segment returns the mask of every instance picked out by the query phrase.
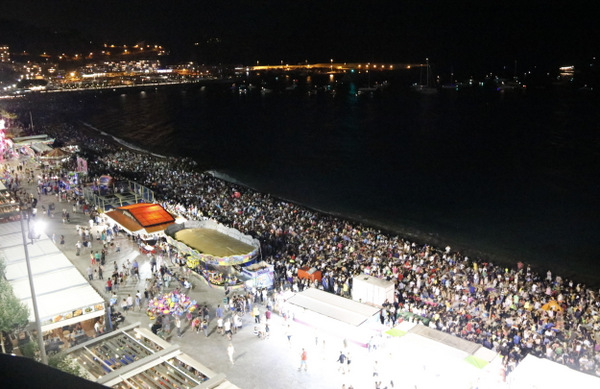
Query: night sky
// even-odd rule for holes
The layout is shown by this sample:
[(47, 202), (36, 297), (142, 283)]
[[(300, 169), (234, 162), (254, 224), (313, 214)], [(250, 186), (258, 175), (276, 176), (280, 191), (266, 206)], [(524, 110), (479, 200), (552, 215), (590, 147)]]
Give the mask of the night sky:
[(426, 57), (443, 66), (461, 69), (513, 66), (515, 59), (523, 66), (554, 66), (589, 60), (598, 53), (600, 38), (597, 16), (593, 2), (524, 1), (366, 1), (284, 1), (253, 0), (207, 1), (202, 0), (184, 1), (104, 1), (56, 0), (50, 1), (28, 0), (11, 1), (3, 9), (0, 18), (19, 21), (38, 27), (79, 31), (83, 37), (99, 42), (136, 43), (141, 41), (162, 43), (170, 48), (173, 55), (186, 56), (196, 41), (201, 55), (221, 61), (252, 64), (258, 60), (262, 63), (278, 63), (282, 60), (287, 63), (328, 61), (332, 58), (337, 61), (372, 61), (403, 62), (422, 61)]

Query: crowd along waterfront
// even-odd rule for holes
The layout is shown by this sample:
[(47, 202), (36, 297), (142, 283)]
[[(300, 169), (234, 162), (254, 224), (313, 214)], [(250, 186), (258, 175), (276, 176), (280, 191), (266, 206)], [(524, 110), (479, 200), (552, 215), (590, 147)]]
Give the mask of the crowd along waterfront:
[[(590, 285), (599, 284), (600, 265), (594, 239), (600, 228), (600, 216), (592, 210), (600, 189), (594, 178), (599, 166), (596, 97), (565, 89), (535, 90), (524, 93), (501, 93), (489, 90), (445, 91), (434, 96), (423, 96), (395, 86), (371, 97), (347, 93), (322, 92), (314, 94), (306, 93), (307, 87), (267, 94), (256, 91), (241, 95), (232, 85), (186, 86), (30, 96), (7, 104), (7, 108), (31, 114), (40, 125), (56, 122), (84, 123), (135, 145), (165, 155), (192, 156), (203, 169), (214, 171), (218, 176), (329, 213), (363, 221), (414, 239), (443, 247), (449, 245), (465, 253), (511, 264), (522, 261), (544, 271), (549, 267), (569, 278), (577, 278)], [(357, 85), (346, 85), (344, 92), (355, 90)]]

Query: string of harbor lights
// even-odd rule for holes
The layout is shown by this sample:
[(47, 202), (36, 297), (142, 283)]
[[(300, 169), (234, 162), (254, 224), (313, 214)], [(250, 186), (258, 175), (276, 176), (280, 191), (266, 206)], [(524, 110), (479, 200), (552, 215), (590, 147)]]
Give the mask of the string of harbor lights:
[(336, 63), (332, 61), (328, 63), (316, 63), (312, 64), (308, 63), (290, 64), (286, 64), (282, 63), (277, 65), (259, 65), (257, 60), (257, 65), (247, 66), (240, 68), (249, 71), (255, 71), (278, 70), (286, 71), (299, 70), (323, 70), (331, 72), (358, 71), (380, 71), (405, 70), (427, 66), (424, 64), (409, 64), (405, 63), (397, 64), (383, 64), (361, 63)]

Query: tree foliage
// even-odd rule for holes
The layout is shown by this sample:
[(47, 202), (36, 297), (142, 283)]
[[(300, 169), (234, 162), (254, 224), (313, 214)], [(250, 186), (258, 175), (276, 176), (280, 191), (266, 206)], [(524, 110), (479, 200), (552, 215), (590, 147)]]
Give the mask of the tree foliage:
[(74, 359), (68, 355), (64, 353), (59, 353), (49, 357), (48, 361), (48, 365), (52, 367), (56, 368), (66, 373), (83, 378), (87, 378), (87, 374), (80, 365), (76, 363)]
[[(62, 352), (48, 356), (48, 366), (58, 369), (66, 373), (88, 379), (88, 373), (70, 356), (63, 352)], [(39, 347), (36, 341), (30, 341), (23, 346), (22, 351), (23, 356), (33, 359), (39, 359)]]
[(5, 331), (9, 332), (25, 326), (28, 322), (29, 314), (29, 308), (21, 302), (14, 294), (12, 288), (9, 283), (3, 280), (0, 280), (0, 331)]
[(17, 329), (22, 328), (29, 322), (29, 308), (24, 304), (15, 296), (11, 286), (6, 280), (4, 273), (5, 266), (4, 262), (0, 257), (0, 331), (3, 332), (10, 333)]

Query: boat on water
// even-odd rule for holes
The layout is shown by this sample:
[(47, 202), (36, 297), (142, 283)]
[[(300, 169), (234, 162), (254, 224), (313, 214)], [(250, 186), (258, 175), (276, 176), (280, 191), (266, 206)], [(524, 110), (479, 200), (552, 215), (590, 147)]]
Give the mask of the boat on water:
[(379, 91), (389, 86), (389, 82), (388, 81), (384, 81), (381, 83), (377, 82), (376, 81), (374, 85), (371, 85), (371, 79), (370, 74), (369, 72), (368, 78), (368, 82), (366, 87), (359, 87), (356, 93), (358, 95), (364, 95), (366, 94), (371, 95), (378, 91)]
[(389, 82), (385, 81), (381, 83), (377, 83), (373, 86), (364, 87), (358, 88), (357, 95), (370, 94), (372, 94), (378, 91), (380, 91), (388, 87), (389, 86)]
[(431, 74), (429, 60), (430, 59), (426, 58), (426, 76), (425, 83), (420, 82), (419, 84), (414, 84), (413, 89), (419, 93), (427, 95), (436, 94), (439, 90), (435, 87), (431, 78)]
[(360, 87), (362, 88), (358, 88), (357, 95), (371, 94), (374, 93), (380, 89), (376, 87)]
[(441, 89), (452, 90), (458, 90), (459, 88), (459, 83), (457, 83), (454, 79), (454, 75), (453, 71), (451, 71), (450, 76), (450, 82), (441, 85)]

